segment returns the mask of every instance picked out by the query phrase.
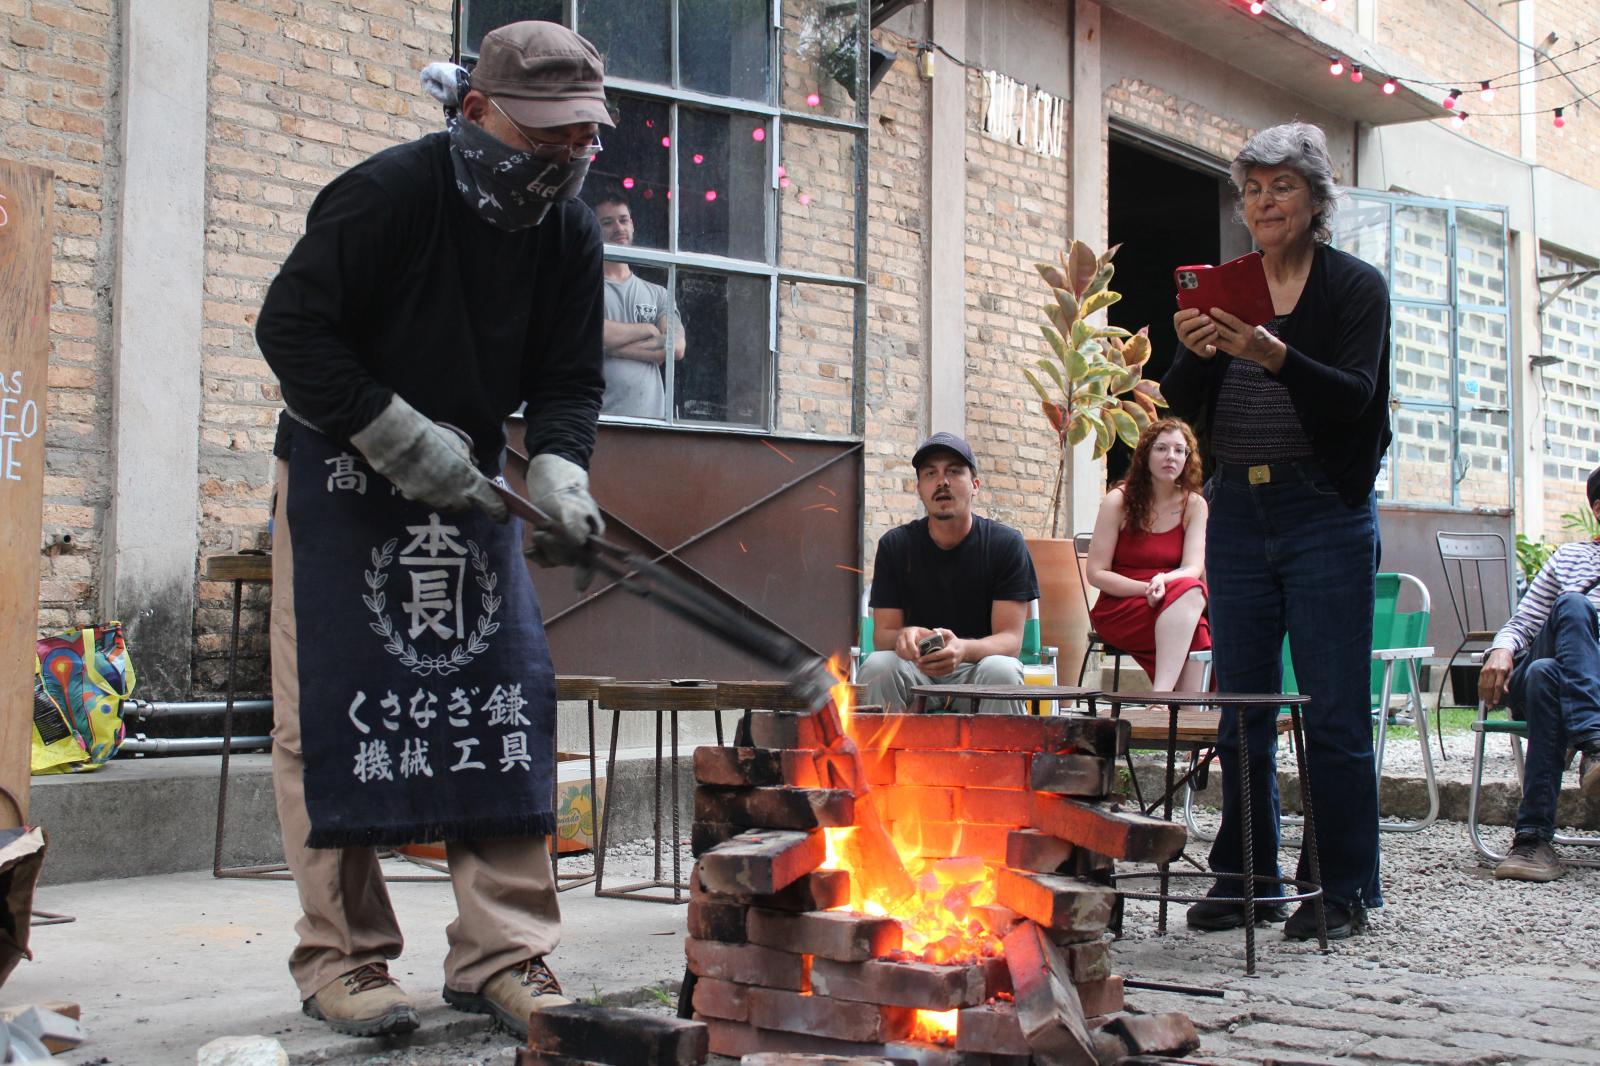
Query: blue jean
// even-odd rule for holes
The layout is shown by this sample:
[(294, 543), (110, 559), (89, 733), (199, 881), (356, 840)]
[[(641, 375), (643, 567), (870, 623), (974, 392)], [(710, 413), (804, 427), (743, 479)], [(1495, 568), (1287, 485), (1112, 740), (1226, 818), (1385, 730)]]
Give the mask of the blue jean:
[[(1302, 710), (1321, 876), (1326, 899), (1345, 905), (1380, 906), (1377, 790), (1370, 715), (1370, 663), (1378, 542), (1374, 498), (1352, 509), (1318, 473), (1305, 479), (1254, 485), (1214, 477), (1206, 488), (1210, 505), (1206, 553), (1215, 676), (1219, 692), (1280, 693), (1283, 643), (1287, 632), (1299, 689), (1311, 700)], [(1278, 876), (1279, 800), (1276, 777), (1276, 706), (1246, 708), (1255, 873)], [(1232, 873), (1242, 871), (1243, 829), (1239, 783), (1238, 712), (1222, 711), (1218, 747), (1222, 773), (1222, 822), (1209, 858), (1213, 872)], [(1216, 894), (1239, 895), (1240, 884), (1222, 880)], [(1297, 877), (1310, 877), (1308, 858), (1302, 848)], [(1273, 886), (1258, 883), (1257, 894), (1264, 894)]]
[(1522, 799), (1516, 823), (1516, 833), (1532, 833), (1547, 841), (1553, 836), (1558, 797), (1568, 749), (1600, 741), (1600, 642), (1596, 635), (1596, 609), (1584, 595), (1572, 591), (1558, 596), (1541, 631), (1511, 671), (1506, 698), (1514, 716), (1527, 722), (1527, 745)]

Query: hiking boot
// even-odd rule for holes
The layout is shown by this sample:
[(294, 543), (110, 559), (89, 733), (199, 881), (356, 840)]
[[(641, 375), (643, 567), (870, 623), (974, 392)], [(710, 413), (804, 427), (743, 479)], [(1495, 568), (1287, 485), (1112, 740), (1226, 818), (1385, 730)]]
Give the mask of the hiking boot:
[[(1186, 913), (1186, 923), (1190, 928), (1205, 932), (1229, 930), (1243, 927), (1246, 921), (1243, 904), (1207, 899), (1190, 906)], [(1288, 908), (1282, 903), (1256, 904), (1255, 911), (1256, 924), (1268, 924), (1286, 921)]]
[(409, 1032), (419, 1028), (419, 1018), (415, 1007), (387, 970), (386, 963), (378, 962), (358, 967), (329, 982), (303, 1003), (303, 1012), (311, 1018), (325, 1022), (334, 1032), (359, 1037), (386, 1036)]
[(1587, 750), (1582, 754), (1579, 764), (1579, 774), (1580, 788), (1583, 795), (1589, 802), (1600, 802), (1600, 744), (1590, 746), (1591, 750)]
[[(1324, 906), (1327, 937), (1329, 941), (1346, 939), (1366, 931), (1368, 926), (1366, 909), (1360, 904), (1345, 905), (1333, 900), (1324, 900)], [(1302, 941), (1317, 938), (1317, 928), (1315, 902), (1309, 900), (1303, 902), (1288, 920), (1284, 931), (1286, 939)]]
[(1540, 883), (1552, 881), (1565, 875), (1567, 871), (1560, 861), (1549, 842), (1532, 833), (1518, 833), (1508, 854), (1494, 869), (1494, 878), (1499, 879), (1510, 879)]
[(443, 997), (450, 1006), (462, 1011), (490, 1014), (509, 1032), (521, 1041), (528, 1038), (528, 1020), (531, 1012), (567, 1004), (572, 1002), (562, 994), (559, 983), (542, 958), (532, 958), (504, 969), (491, 978), (479, 993), (467, 993), (445, 987)]

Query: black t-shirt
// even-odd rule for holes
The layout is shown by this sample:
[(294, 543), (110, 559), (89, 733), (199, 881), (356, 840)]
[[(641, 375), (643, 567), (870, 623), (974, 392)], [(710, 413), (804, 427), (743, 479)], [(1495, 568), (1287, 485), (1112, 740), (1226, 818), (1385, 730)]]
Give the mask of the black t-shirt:
[(470, 433), (480, 461), (493, 462), (503, 444), (503, 420), (524, 403), (528, 454), (553, 453), (587, 467), (602, 399), (603, 245), (591, 210), (578, 200), (553, 206), (539, 226), (515, 232), (500, 231), (473, 212), (455, 186), (446, 133), (436, 133), (380, 152), (336, 178), (320, 192), (307, 217), (306, 229), (267, 292), (256, 330), (259, 347), (281, 384), (287, 406), (337, 440), (346, 441), (383, 411), (395, 392), (424, 414)]
[(1015, 529), (974, 515), (973, 527), (957, 547), (945, 550), (931, 540), (927, 516), (887, 532), (878, 544), (870, 600), (872, 608), (901, 609), (904, 625), (948, 629), (961, 639), (980, 639), (992, 635), (992, 607), (995, 600), (1030, 602), (1039, 596), (1038, 580), (1024, 540)]

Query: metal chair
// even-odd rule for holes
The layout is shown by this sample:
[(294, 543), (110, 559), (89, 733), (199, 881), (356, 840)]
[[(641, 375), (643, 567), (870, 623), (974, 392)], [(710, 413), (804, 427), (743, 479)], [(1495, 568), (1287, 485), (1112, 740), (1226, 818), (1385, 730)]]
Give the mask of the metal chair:
[[(1516, 604), (1511, 560), (1504, 538), (1495, 533), (1461, 533), (1440, 531), (1436, 533), (1436, 542), (1456, 622), (1464, 636), (1443, 665), (1436, 707), (1442, 708), (1445, 683), (1459, 660), (1475, 651), (1484, 650), (1510, 615)], [(1456, 705), (1470, 707), (1475, 700), (1471, 695), (1463, 703), (1461, 694), (1455, 693)], [(1502, 604), (1499, 595), (1501, 588), (1506, 593)]]
[[(1103, 639), (1095, 630), (1091, 622), (1088, 630), (1085, 651), (1076, 684), (1082, 686), (1090, 658), (1097, 646), (1103, 656), (1110, 656), (1113, 661), (1113, 684), (1110, 691), (1119, 691), (1122, 659), (1131, 656)], [(1092, 540), (1093, 533), (1080, 533), (1073, 536), (1074, 547), (1079, 569), (1079, 582), (1086, 618), (1091, 608), (1087, 575), (1087, 558)]]

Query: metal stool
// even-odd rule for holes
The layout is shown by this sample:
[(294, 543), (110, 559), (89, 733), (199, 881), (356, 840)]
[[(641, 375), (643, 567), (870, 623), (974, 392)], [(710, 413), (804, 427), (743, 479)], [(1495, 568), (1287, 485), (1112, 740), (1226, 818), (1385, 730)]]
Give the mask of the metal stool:
[[(686, 902), (688, 886), (681, 866), (680, 841), (679, 769), (678, 714), (683, 711), (709, 711), (715, 713), (717, 745), (724, 744), (720, 712), (726, 705), (719, 700), (718, 686), (712, 683), (675, 684), (668, 682), (637, 683), (619, 682), (598, 685), (597, 702), (601, 708), (613, 712), (607, 766), (608, 791), (615, 788), (615, 763), (621, 715), (625, 711), (647, 711), (655, 714), (654, 802), (653, 807), (653, 879), (611, 889), (604, 888), (606, 850), (609, 844), (613, 794), (608, 795), (602, 814), (598, 847), (595, 857), (595, 896), (677, 904)], [(663, 879), (662, 846), (662, 793), (663, 715), (670, 719), (670, 738), (672, 879)], [(661, 889), (672, 889), (670, 898), (656, 893)]]
[[(615, 680), (610, 677), (558, 675), (556, 679), (556, 701), (584, 701), (586, 705), (588, 736), (588, 752), (591, 811), (591, 834), (594, 829), (594, 819), (600, 803), (597, 784), (595, 711), (600, 685)], [(597, 881), (597, 873), (561, 873), (560, 868), (559, 831), (552, 833), (549, 842), (553, 873), (558, 893)], [(553, 788), (552, 807), (554, 812), (558, 805), (560, 788), (557, 774), (553, 773)], [(595, 869), (599, 867), (598, 852), (596, 852)], [(561, 758), (558, 752), (556, 766), (560, 766)]]

